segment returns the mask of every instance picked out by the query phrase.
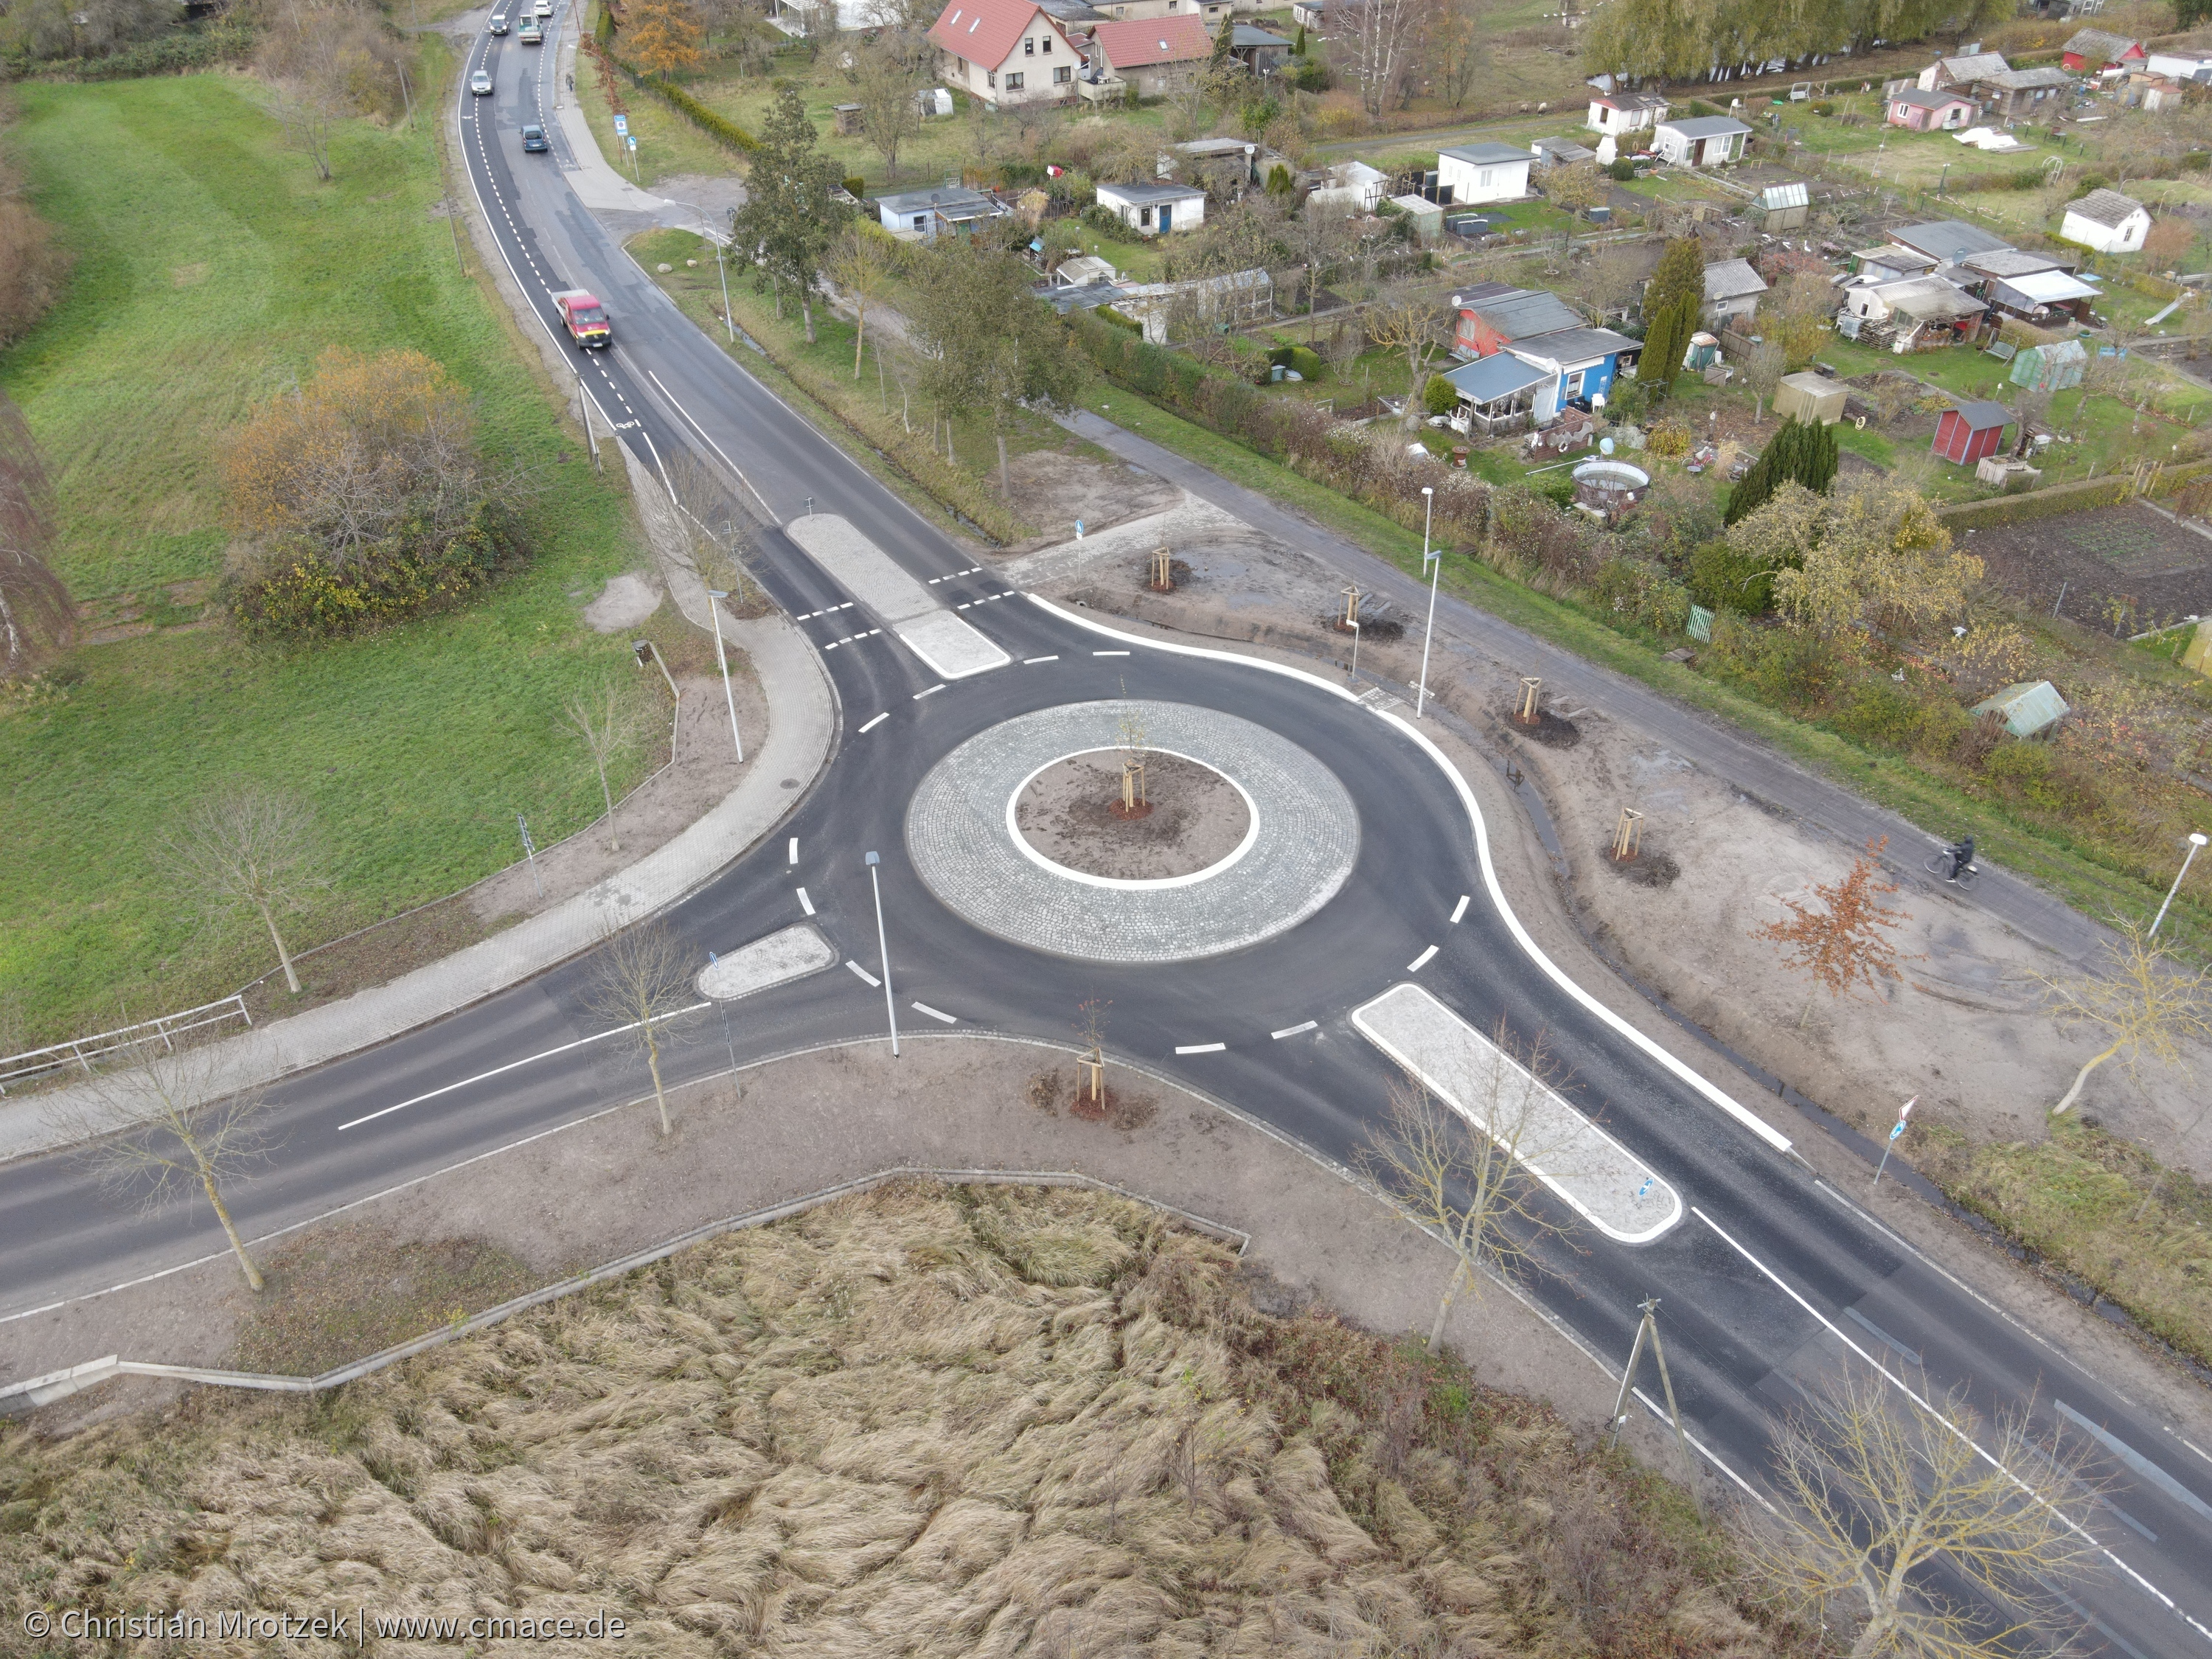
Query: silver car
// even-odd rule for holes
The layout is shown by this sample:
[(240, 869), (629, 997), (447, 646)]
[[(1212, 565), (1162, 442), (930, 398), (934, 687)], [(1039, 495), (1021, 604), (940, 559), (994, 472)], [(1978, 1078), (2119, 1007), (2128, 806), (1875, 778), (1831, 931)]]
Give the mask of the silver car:
[(494, 89), (492, 79), (487, 71), (479, 69), (471, 74), (470, 81), (470, 88), (472, 94), (478, 95), (490, 94)]

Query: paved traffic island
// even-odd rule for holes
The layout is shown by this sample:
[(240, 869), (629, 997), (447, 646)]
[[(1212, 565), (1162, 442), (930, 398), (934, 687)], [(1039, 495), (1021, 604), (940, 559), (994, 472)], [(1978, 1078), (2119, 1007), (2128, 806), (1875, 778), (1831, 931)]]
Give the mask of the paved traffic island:
[[(1181, 704), (1114, 699), (1032, 712), (991, 727), (952, 750), (924, 779), (908, 808), (905, 833), (917, 872), (942, 902), (978, 928), (1018, 944), (1071, 958), (1110, 963), (1188, 961), (1241, 949), (1293, 927), (1328, 903), (1349, 876), (1359, 848), (1358, 815), (1347, 790), (1313, 754), (1264, 727), (1228, 714)], [(1124, 811), (1123, 763), (1140, 757), (1151, 814)]]

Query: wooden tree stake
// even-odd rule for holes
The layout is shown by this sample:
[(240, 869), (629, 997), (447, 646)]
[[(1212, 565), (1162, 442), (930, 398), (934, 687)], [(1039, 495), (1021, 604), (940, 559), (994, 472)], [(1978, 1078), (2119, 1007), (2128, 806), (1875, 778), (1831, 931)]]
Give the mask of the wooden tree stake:
[(1617, 862), (1635, 859), (1640, 852), (1640, 837), (1644, 814), (1639, 811), (1624, 806), (1620, 810), (1611, 854)]
[(1169, 592), (1174, 589), (1170, 549), (1164, 545), (1155, 549), (1152, 556), (1152, 586), (1156, 591)]
[(1535, 677), (1521, 677), (1521, 699), (1516, 713), (1516, 719), (1522, 724), (1536, 724), (1539, 717), (1537, 705), (1541, 680)]

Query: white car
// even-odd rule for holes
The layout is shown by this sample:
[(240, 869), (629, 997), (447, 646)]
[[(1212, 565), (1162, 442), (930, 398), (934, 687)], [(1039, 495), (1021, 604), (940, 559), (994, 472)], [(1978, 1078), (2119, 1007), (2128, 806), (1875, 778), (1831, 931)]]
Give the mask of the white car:
[(471, 74), (470, 87), (471, 93), (477, 95), (491, 94), (494, 89), (492, 79), (487, 71), (479, 70)]
[(550, 0), (536, 0), (535, 15), (540, 18), (548, 18), (552, 15), (553, 9)]

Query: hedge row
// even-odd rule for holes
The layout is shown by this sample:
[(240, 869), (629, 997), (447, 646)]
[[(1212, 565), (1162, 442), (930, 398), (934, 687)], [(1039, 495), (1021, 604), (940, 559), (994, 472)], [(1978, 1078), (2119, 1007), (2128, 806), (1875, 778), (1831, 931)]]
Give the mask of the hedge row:
[(143, 42), (105, 58), (63, 59), (38, 64), (21, 58), (9, 60), (4, 66), (8, 76), (82, 82), (100, 82), (203, 70), (227, 63), (244, 61), (252, 56), (257, 40), (254, 30), (244, 25), (221, 23), (188, 29)]
[(653, 95), (709, 136), (740, 153), (750, 153), (758, 149), (758, 140), (746, 130), (713, 110), (684, 89), (644, 74), (609, 53), (606, 59), (621, 70), (635, 87)]
[[(1939, 507), (1934, 510), (1941, 521), (1954, 532), (2029, 521), (2041, 518), (2122, 504), (2136, 496), (2136, 478), (2130, 471), (1972, 502)], [(2162, 494), (2212, 471), (2212, 463), (2197, 462), (2162, 469), (2153, 492)]]

